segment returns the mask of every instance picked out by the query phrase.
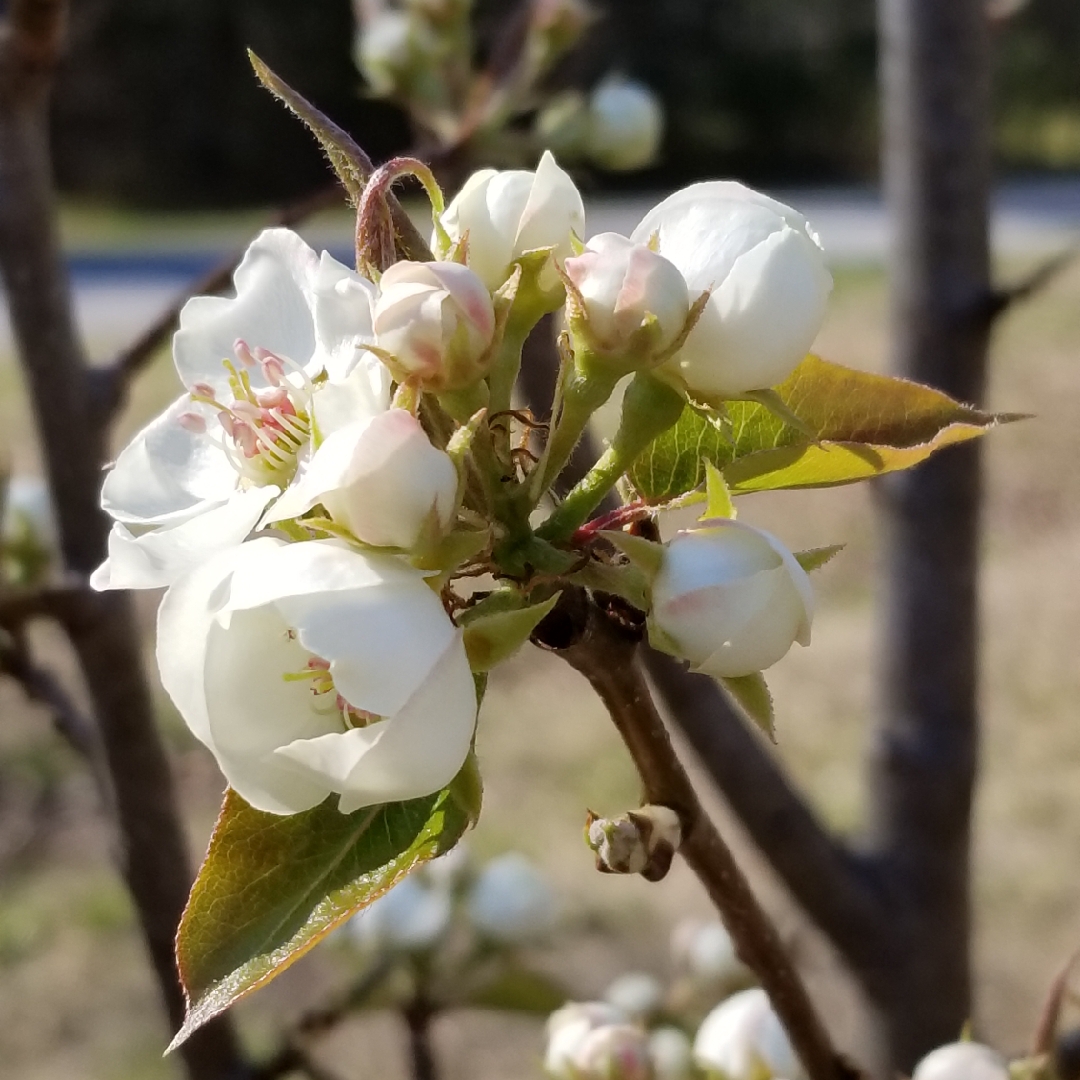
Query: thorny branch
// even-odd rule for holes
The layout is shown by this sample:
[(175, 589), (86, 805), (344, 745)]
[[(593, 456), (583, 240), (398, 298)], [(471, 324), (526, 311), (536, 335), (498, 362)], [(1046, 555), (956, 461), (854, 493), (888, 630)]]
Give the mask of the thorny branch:
[(556, 607), (535, 631), (534, 642), (560, 655), (589, 681), (608, 709), (642, 778), (644, 802), (675, 809), (684, 828), (681, 852), (715, 903), (743, 961), (755, 972), (769, 996), (811, 1080), (854, 1080), (860, 1072), (838, 1055), (768, 917), (761, 908), (727, 846), (702, 807), (684, 769), (678, 759), (635, 657), (641, 634), (640, 621), (624, 608), (615, 605), (603, 610), (581, 590), (566, 590)]

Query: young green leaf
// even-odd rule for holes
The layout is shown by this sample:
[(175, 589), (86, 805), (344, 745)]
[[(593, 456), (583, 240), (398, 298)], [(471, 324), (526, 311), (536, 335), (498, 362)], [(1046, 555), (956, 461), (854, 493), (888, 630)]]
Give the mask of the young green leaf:
[(710, 461), (706, 458), (705, 462), (706, 478), (706, 509), (699, 521), (719, 518), (734, 519), (738, 516), (732, 499), (730, 491), (721, 471)]
[(853, 370), (809, 355), (789, 378), (774, 390), (780, 401), (798, 419), (800, 427), (789, 424), (761, 404), (744, 401), (728, 402), (732, 437), (726, 438), (715, 420), (701, 410), (687, 409), (676, 426), (658, 437), (639, 458), (629, 473), (633, 486), (649, 501), (664, 502), (699, 487), (705, 479), (705, 460), (720, 468), (732, 493), (845, 484), (912, 467), (945, 446), (977, 437), (996, 425), (1021, 418), (1016, 414), (992, 414), (958, 403), (943, 393), (910, 381)]
[(451, 849), (470, 825), (478, 809), (479, 788), (474, 766), (468, 763), (451, 787), (424, 798), (364, 808), (346, 816), (338, 812), (333, 797), (310, 811), (281, 817), (254, 809), (229, 789), (177, 933), (177, 961), (188, 1004), (187, 1017), (169, 1049), (175, 1048), (204, 1023), (279, 974), (346, 919), (378, 898), (417, 866)]
[(535, 628), (557, 603), (560, 594), (556, 593), (546, 601), (534, 605), (482, 615), (469, 621), (464, 630), (464, 644), (473, 672), (488, 671), (514, 654), (529, 638)]
[(795, 558), (803, 569), (808, 573), (824, 566), (846, 546), (842, 544), (835, 544), (794, 553)]
[(495, 978), (470, 991), (465, 1003), (471, 1007), (531, 1014), (545, 1017), (567, 1002), (569, 993), (548, 975), (512, 964), (497, 974)]
[(762, 673), (758, 672), (747, 676), (720, 679), (721, 683), (742, 709), (771, 740), (775, 743), (773, 702)]

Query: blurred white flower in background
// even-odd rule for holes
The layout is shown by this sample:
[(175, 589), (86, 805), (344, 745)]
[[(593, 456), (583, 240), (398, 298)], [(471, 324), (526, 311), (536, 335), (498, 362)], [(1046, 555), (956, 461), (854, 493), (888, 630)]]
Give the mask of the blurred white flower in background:
[(663, 988), (657, 979), (648, 973), (640, 972), (631, 972), (617, 977), (604, 992), (604, 1000), (635, 1020), (643, 1021), (659, 1010), (663, 1002), (664, 994)]
[(32, 585), (40, 582), (58, 560), (59, 539), (48, 485), (42, 478), (28, 475), (15, 475), (9, 479), (3, 489), (3, 516), (0, 525), (0, 541), (2, 545), (5, 575), (13, 584)]
[(917, 1065), (912, 1075), (912, 1080), (1008, 1080), (1010, 1072), (1007, 1062), (991, 1048), (976, 1042), (962, 1041), (939, 1047), (927, 1054)]
[(452, 897), (448, 889), (424, 881), (419, 873), (414, 873), (400, 882), (348, 923), (353, 941), (365, 947), (407, 952), (428, 950), (437, 945), (449, 929), (452, 915)]
[(719, 1072), (729, 1080), (805, 1080), (805, 1073), (791, 1046), (787, 1035), (764, 990), (754, 988), (739, 992), (721, 1003), (707, 1016), (698, 1031), (693, 1044), (693, 1055), (697, 1065), (708, 1072)]
[(552, 887), (529, 860), (519, 853), (511, 852), (491, 860), (480, 870), (467, 899), (467, 913), (474, 927), (484, 937), (500, 944), (521, 944), (541, 939), (554, 929), (558, 918), (557, 897)]
[(750, 975), (749, 969), (738, 959), (733, 942), (721, 920), (705, 920), (691, 918), (680, 921), (675, 927), (671, 936), (671, 950), (676, 966), (686, 971), (696, 978), (724, 983), (736, 983), (745, 981)]
[(649, 1034), (648, 1051), (653, 1070), (654, 1080), (684, 1080), (691, 1075), (693, 1067), (692, 1044), (688, 1035), (680, 1029), (672, 1026), (666, 1026), (655, 1029)]
[(588, 148), (591, 159), (601, 167), (614, 171), (630, 171), (642, 169), (653, 163), (659, 151), (664, 131), (664, 110), (657, 97), (646, 84), (612, 72), (593, 89), (588, 101)]

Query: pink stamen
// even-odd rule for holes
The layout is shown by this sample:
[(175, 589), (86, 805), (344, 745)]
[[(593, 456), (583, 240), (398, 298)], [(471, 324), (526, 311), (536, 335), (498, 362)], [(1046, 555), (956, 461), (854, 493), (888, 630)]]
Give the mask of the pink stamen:
[(213, 399), (215, 394), (213, 387), (206, 383), (199, 382), (192, 385), (191, 390), (192, 393), (205, 398)]
[(279, 388), (284, 381), (285, 371), (284, 364), (276, 357), (267, 357), (261, 361), (261, 366), (266, 379), (274, 386)]
[(217, 415), (220, 423), (222, 427), (230, 437), (235, 439), (236, 435), (236, 419), (229, 411), (222, 410)]
[(245, 367), (254, 367), (257, 361), (255, 356), (245, 340), (241, 338), (237, 338), (233, 344), (233, 350), (235, 355)]
[(178, 420), (180, 426), (186, 430), (198, 434), (204, 434), (206, 431), (206, 421), (204, 417), (198, 414), (191, 412), (182, 413)]

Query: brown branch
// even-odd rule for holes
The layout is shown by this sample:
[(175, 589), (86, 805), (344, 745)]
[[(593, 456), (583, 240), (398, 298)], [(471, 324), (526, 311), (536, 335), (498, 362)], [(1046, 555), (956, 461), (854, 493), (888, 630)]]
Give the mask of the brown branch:
[(1080, 959), (1080, 951), (1072, 953), (1052, 982), (1040, 1012), (1032, 1039), (1032, 1055), (1043, 1055), (1053, 1053), (1062, 1009), (1069, 987), (1069, 980), (1073, 970)]
[[(25, 373), (57, 513), (60, 548), (66, 568), (82, 579), (105, 557), (108, 524), (97, 503), (105, 443), (91, 413), (86, 359), (74, 323), (69, 285), (60, 244), (48, 138), (48, 109), (52, 66), (57, 56), (65, 4), (26, 0), (11, 4), (0, 42), (0, 265), (20, 361)], [(128, 596), (112, 593), (88, 597), (68, 627), (91, 698), (113, 784), (123, 870), (170, 1020), (180, 1024), (185, 1007), (173, 959), (172, 941), (192, 878), (167, 757), (154, 724), (153, 702), (142, 667), (140, 637)], [(182, 1052), (190, 1076), (210, 1080), (237, 1075), (244, 1067), (230, 1024), (216, 1022), (187, 1043)]]
[(608, 709), (640, 773), (646, 802), (670, 807), (679, 814), (683, 828), (681, 852), (706, 889), (722, 917), (742, 960), (755, 972), (769, 996), (811, 1080), (849, 1080), (861, 1074), (838, 1055), (768, 917), (761, 908), (727, 846), (702, 807), (684, 769), (678, 759), (635, 658), (641, 628), (621, 610), (602, 611), (580, 590), (565, 590), (555, 610), (540, 625), (533, 639), (541, 646), (556, 652), (589, 681)]
[(1030, 299), (1045, 288), (1080, 257), (1080, 246), (1072, 246), (1048, 258), (1017, 283), (1007, 287), (991, 291), (986, 307), (986, 317), (991, 323), (1016, 304)]

